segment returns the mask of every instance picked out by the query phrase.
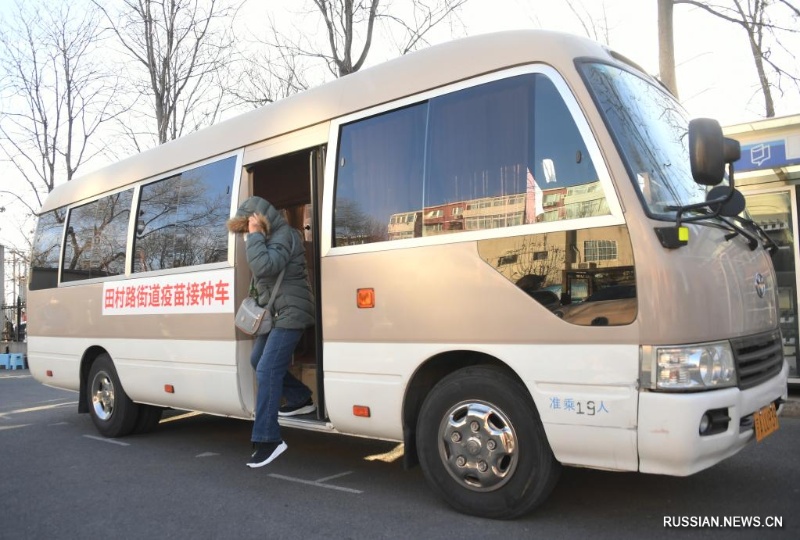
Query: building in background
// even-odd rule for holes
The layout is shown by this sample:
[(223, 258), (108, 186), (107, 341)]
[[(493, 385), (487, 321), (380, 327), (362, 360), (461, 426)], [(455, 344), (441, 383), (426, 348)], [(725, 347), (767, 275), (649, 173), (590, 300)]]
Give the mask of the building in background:
[[(27, 284), (27, 256), (14, 248), (10, 248), (0, 245), (0, 353), (8, 352), (8, 343), (24, 341), (26, 333), (27, 320), (25, 312), (25, 303)], [(22, 352), (17, 349), (12, 352)]]

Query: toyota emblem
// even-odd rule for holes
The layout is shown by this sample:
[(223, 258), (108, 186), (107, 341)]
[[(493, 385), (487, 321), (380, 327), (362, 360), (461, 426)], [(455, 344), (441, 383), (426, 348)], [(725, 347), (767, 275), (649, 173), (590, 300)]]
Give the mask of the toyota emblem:
[(764, 276), (760, 273), (756, 273), (754, 283), (756, 291), (759, 297), (763, 298), (766, 292), (766, 280)]

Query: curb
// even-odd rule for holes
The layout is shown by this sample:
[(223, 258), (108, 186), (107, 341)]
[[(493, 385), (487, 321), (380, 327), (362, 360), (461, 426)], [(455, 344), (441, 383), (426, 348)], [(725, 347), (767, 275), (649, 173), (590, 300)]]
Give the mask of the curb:
[(790, 396), (785, 404), (781, 417), (800, 418), (800, 399), (794, 396)]

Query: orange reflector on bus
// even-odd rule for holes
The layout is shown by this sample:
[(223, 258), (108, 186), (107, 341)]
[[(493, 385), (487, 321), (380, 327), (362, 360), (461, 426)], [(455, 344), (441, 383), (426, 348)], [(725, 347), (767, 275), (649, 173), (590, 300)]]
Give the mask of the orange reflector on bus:
[(353, 412), (354, 416), (361, 417), (369, 418), (371, 416), (370, 412), (370, 408), (368, 406), (364, 406), (354, 405), (353, 408)]
[(48, 377), (52, 377), (53, 375), (53, 374), (52, 370), (47, 370), (46, 372), (46, 376)]
[(164, 387), (165, 392), (168, 393), (172, 394), (175, 392), (174, 387), (174, 386), (169, 384), (165, 384)]
[(375, 294), (373, 288), (364, 288), (360, 289), (357, 289), (357, 308), (373, 308), (375, 305)]

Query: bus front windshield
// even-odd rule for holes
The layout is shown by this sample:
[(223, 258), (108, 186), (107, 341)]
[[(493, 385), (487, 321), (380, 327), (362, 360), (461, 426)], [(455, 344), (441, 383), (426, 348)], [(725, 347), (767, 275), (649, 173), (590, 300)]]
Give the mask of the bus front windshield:
[(705, 201), (705, 189), (694, 182), (691, 172), (688, 148), (688, 120), (685, 112), (679, 103), (669, 94), (651, 81), (623, 69), (603, 63), (584, 63), (581, 67), (586, 80), (613, 136), (623, 159), (639, 191), (640, 197), (649, 213), (653, 218), (674, 220), (678, 207)]

